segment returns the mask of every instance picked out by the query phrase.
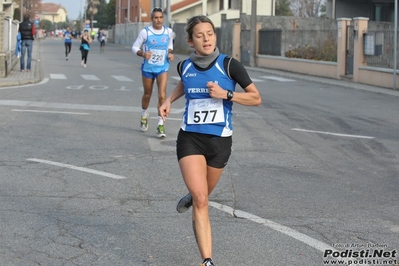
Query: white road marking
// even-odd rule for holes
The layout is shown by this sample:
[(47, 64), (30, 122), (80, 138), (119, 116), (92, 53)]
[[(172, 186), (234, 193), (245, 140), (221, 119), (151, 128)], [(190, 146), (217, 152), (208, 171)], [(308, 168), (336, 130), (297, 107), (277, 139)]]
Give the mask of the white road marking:
[(263, 82), (265, 81), (261, 79), (251, 78), (252, 82)]
[(356, 135), (343, 134), (337, 133), (328, 132), (318, 131), (308, 130), (296, 128), (291, 129), (294, 131), (298, 131), (312, 133), (323, 134), (336, 136), (343, 137), (359, 138), (368, 139), (374, 139), (375, 137), (368, 136)]
[[(324, 253), (328, 249), (334, 251), (332, 252), (337, 252), (338, 250), (331, 246), (318, 240), (317, 240), (299, 232), (283, 225), (277, 223), (246, 212), (234, 209), (226, 205), (211, 201), (209, 201), (209, 205), (217, 209), (228, 213), (234, 217), (243, 218), (262, 225), (279, 232), (289, 236), (318, 250)], [(338, 259), (348, 262), (348, 258), (340, 258), (333, 258)], [(369, 264), (364, 264), (367, 266)]]
[(81, 75), (82, 78), (86, 80), (96, 81), (100, 80), (97, 76), (93, 75)]
[(29, 158), (28, 161), (47, 164), (57, 166), (71, 169), (98, 175), (115, 179), (124, 179), (127, 177), (111, 174), (106, 172), (94, 170), (92, 169), (65, 164), (51, 161), (44, 160), (33, 158)]
[(36, 110), (24, 110), (18, 109), (14, 109), (11, 111), (22, 112), (33, 112), (44, 113), (48, 113), (65, 114), (82, 115), (88, 115), (91, 113), (85, 113), (69, 112), (64, 112), (52, 111)]
[[(264, 82), (264, 80), (255, 78), (251, 78), (252, 81), (255, 82)], [(180, 76), (171, 76), (171, 78), (177, 80), (181, 80)]]
[(266, 79), (278, 81), (283, 82), (295, 82), (295, 80), (283, 78), (274, 76), (261, 76), (261, 77)]
[(50, 74), (50, 79), (67, 79), (66, 75), (62, 74)]
[(125, 76), (120, 76), (112, 75), (113, 78), (119, 81), (129, 82), (133, 82), (135, 81)]
[[(137, 112), (142, 113), (142, 107), (120, 106), (98, 105), (72, 104), (62, 103), (35, 102), (30, 101), (8, 100), (0, 100), (0, 106), (8, 106), (31, 107), (50, 108), (69, 109), (82, 110), (105, 111), (130, 112)], [(180, 114), (184, 112), (184, 108), (179, 109), (172, 109), (170, 113), (173, 114)], [(151, 113), (157, 113), (159, 109), (155, 108), (150, 108), (147, 110)]]

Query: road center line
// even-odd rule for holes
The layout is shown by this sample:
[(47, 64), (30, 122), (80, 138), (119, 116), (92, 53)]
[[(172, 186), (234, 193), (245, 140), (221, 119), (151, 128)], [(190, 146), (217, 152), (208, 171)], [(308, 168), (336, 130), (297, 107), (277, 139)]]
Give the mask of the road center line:
[(95, 170), (87, 168), (75, 166), (69, 164), (65, 164), (51, 161), (44, 160), (33, 158), (29, 158), (28, 161), (47, 164), (61, 167), (68, 168), (74, 170), (76, 170), (102, 176), (111, 178), (116, 179), (124, 179), (127, 177), (111, 174), (106, 172), (100, 171)]
[[(334, 252), (340, 251), (333, 247), (320, 241), (310, 237), (297, 231), (283, 225), (277, 223), (246, 212), (234, 209), (226, 205), (211, 201), (209, 201), (209, 205), (215, 208), (230, 214), (234, 217), (243, 218), (262, 225), (279, 232), (289, 236), (318, 250), (324, 253), (328, 249)], [(343, 258), (339, 257), (333, 259), (339, 259), (348, 262), (348, 258)], [(367, 263), (365, 266), (369, 266)]]
[(296, 128), (291, 129), (294, 131), (298, 131), (312, 133), (322, 134), (338, 136), (343, 137), (361, 138), (368, 139), (374, 139), (374, 137), (368, 136), (354, 135), (344, 134), (328, 132), (318, 131), (308, 130)]
[(36, 110), (26, 110), (18, 109), (14, 109), (11, 111), (22, 112), (30, 112), (47, 113), (64, 114), (82, 115), (90, 115), (90, 113), (86, 113), (70, 112), (64, 112), (52, 111)]

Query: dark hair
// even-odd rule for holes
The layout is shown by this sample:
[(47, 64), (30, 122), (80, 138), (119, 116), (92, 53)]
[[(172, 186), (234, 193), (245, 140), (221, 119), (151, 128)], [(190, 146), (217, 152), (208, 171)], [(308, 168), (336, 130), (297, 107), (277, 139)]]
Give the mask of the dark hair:
[(192, 40), (193, 30), (196, 25), (202, 23), (208, 23), (212, 25), (213, 31), (215, 31), (215, 27), (213, 23), (208, 17), (203, 15), (198, 15), (200, 16), (195, 16), (189, 19), (186, 26), (186, 31), (188, 40)]
[(24, 21), (25, 20), (29, 20), (30, 18), (30, 14), (28, 13), (24, 13), (23, 16)]
[(151, 20), (154, 16), (155, 11), (156, 12), (160, 12), (163, 13), (163, 9), (159, 7), (155, 7), (151, 12)]

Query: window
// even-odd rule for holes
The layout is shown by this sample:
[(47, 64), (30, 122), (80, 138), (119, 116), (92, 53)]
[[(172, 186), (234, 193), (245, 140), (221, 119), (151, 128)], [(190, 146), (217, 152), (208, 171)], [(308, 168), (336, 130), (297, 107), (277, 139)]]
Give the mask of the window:
[(373, 4), (372, 17), (374, 21), (377, 21), (394, 22), (394, 12), (395, 6), (394, 8), (394, 3), (375, 3)]

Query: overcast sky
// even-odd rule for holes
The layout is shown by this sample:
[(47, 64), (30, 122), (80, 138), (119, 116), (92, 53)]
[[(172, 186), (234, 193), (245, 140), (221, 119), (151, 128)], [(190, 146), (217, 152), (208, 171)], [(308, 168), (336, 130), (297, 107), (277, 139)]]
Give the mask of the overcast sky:
[[(45, 3), (49, 3), (60, 4), (67, 10), (69, 20), (73, 20), (78, 18), (81, 11), (82, 14), (86, 0), (44, 0), (41, 2)], [(106, 0), (107, 4), (109, 1), (110, 0)]]

